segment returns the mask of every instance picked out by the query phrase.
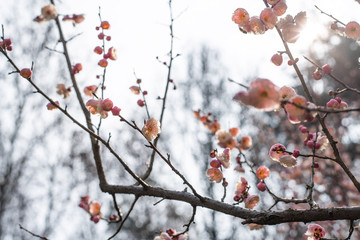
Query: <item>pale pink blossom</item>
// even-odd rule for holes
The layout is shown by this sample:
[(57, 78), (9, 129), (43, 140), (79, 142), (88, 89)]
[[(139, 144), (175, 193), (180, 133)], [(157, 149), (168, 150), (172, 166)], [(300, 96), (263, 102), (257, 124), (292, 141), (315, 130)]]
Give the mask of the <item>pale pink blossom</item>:
[(307, 22), (307, 19), (306, 12), (300, 12), (294, 17), (294, 21), (297, 27), (301, 28), (300, 29), (304, 28)]
[(249, 21), (249, 16), (248, 12), (244, 9), (243, 8), (239, 8), (235, 10), (232, 17), (232, 21), (233, 21), (243, 27), (246, 26)]
[(321, 226), (317, 224), (309, 224), (307, 230), (305, 234), (308, 238), (308, 240), (319, 240), (324, 237), (325, 237), (325, 229)]
[(101, 213), (101, 204), (97, 201), (92, 201), (91, 203), (90, 201), (89, 208), (89, 212), (91, 216), (93, 216), (100, 215)]
[(254, 16), (250, 18), (249, 23), (251, 30), (254, 34), (262, 34), (264, 33), (266, 29), (265, 30), (265, 26), (259, 18), (260, 17)]
[(252, 138), (249, 136), (245, 136), (241, 138), (239, 143), (239, 147), (241, 150), (245, 150), (249, 149), (252, 145)]
[(267, 0), (268, 4), (273, 5), (274, 5), (280, 1), (278, 0)]
[(290, 87), (284, 86), (282, 88), (281, 86), (279, 93), (280, 91), (280, 97), (282, 101), (286, 101), (290, 99), (292, 97), (296, 95), (296, 93), (294, 89)]
[(251, 195), (249, 196), (244, 200), (245, 206), (245, 208), (249, 209), (253, 209), (258, 203), (260, 199), (259, 196), (255, 195)]
[[(302, 115), (305, 113), (305, 109), (304, 109), (307, 105), (307, 101), (306, 98), (300, 95), (296, 95), (292, 97), (289, 100), (290, 103), (288, 103), (285, 105), (285, 109), (289, 115), (291, 115), (297, 117)], [(300, 108), (303, 107), (305, 107), (304, 108)], [(298, 107), (299, 106), (301, 107)]]
[(121, 109), (119, 107), (115, 106), (111, 109), (111, 111), (114, 117), (115, 116), (119, 116), (120, 114)]
[(63, 97), (64, 99), (69, 97), (69, 91), (70, 93), (69, 89), (71, 88), (65, 88), (67, 87), (63, 84), (57, 84), (57, 92), (56, 90), (57, 94), (62, 95), (63, 95)]
[[(54, 110), (58, 108), (58, 107), (50, 102), (50, 104), (49, 102), (46, 106), (48, 110)], [(59, 106), (60, 105), (59, 101), (55, 101), (55, 103)]]
[(43, 7), (42, 6), (41, 13), (42, 17), (46, 20), (48, 20), (55, 19), (57, 16), (58, 15), (54, 5), (53, 4), (49, 4), (47, 5)]
[(286, 149), (285, 146), (281, 144), (274, 144), (270, 149), (269, 154), (270, 158), (275, 161), (279, 161), (281, 156), (288, 155), (290, 154), (286, 152), (285, 153)]
[(287, 9), (287, 5), (285, 1), (286, 0), (281, 0), (273, 6), (273, 10), (274, 12), (277, 16), (281, 16), (285, 13)]
[(282, 31), (282, 35), (284, 40), (289, 43), (295, 43), (300, 36), (300, 27), (297, 26), (293, 24), (287, 24), (283, 26)]
[(260, 19), (265, 26), (269, 29), (273, 29), (275, 26), (277, 22), (277, 15), (274, 13), (272, 8), (266, 8), (261, 12), (260, 17)]
[(85, 87), (84, 90), (83, 89), (85, 95), (91, 97), (93, 97), (95, 92), (95, 94), (96, 94), (98, 87), (95, 85), (92, 85)]
[(222, 129), (220, 129), (216, 131), (215, 136), (216, 141), (217, 139), (217, 143), (220, 147), (225, 148), (229, 147), (227, 148), (233, 149), (237, 144), (236, 140), (233, 137), (229, 131)]
[(227, 149), (224, 149), (223, 153), (217, 153), (216, 156), (217, 160), (221, 162), (220, 163), (225, 167), (223, 168), (229, 168), (231, 164), (230, 160), (231, 156), (231, 153), (230, 148), (225, 148)]
[(327, 108), (338, 110), (346, 109), (348, 108), (348, 104), (345, 102), (339, 97), (338, 97), (334, 99), (332, 99), (326, 104)]
[(292, 167), (296, 166), (297, 162), (297, 159), (292, 155), (285, 155), (281, 156), (279, 160), (280, 164), (286, 167)]
[(351, 38), (356, 39), (360, 37), (360, 26), (357, 22), (353, 21), (352, 21), (348, 23), (345, 28), (345, 33), (347, 37)]
[(132, 86), (129, 88), (133, 94), (138, 95), (140, 94), (140, 87), (136, 86)]
[(235, 101), (266, 111), (272, 111), (279, 108), (280, 104), (280, 97), (279, 88), (270, 81), (271, 80), (258, 78), (250, 84), (250, 87), (247, 92), (240, 92), (236, 94), (233, 98)]
[(161, 131), (160, 126), (160, 122), (157, 120), (153, 118), (150, 118), (145, 124), (142, 129), (142, 132), (147, 140), (150, 142), (154, 140), (158, 135)]

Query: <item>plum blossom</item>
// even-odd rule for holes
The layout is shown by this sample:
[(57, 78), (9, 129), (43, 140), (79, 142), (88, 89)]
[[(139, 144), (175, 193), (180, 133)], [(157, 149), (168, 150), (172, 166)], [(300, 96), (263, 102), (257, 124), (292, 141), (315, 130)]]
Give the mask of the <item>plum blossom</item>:
[(278, 0), (267, 0), (268, 4), (272, 5), (272, 6), (278, 3), (280, 1)]
[[(49, 102), (46, 106), (48, 110), (54, 110), (58, 108), (58, 107), (50, 102), (50, 104)], [(59, 106), (60, 105), (59, 101), (55, 101), (55, 103)]]
[(285, 13), (287, 9), (287, 5), (285, 1), (286, 0), (282, 0), (278, 1), (273, 7), (273, 9), (274, 13), (278, 16), (282, 16)]
[(235, 10), (232, 17), (232, 21), (233, 21), (243, 27), (247, 25), (249, 21), (249, 16), (248, 12), (244, 9), (243, 8), (239, 8)]
[(281, 157), (285, 155), (289, 155), (290, 154), (286, 152), (286, 149), (284, 145), (280, 144), (274, 144), (270, 149), (269, 154), (270, 158), (275, 161), (280, 161), (280, 157)]
[(138, 95), (140, 94), (140, 87), (136, 86), (132, 86), (129, 88), (133, 94)]
[(57, 16), (58, 15), (54, 5), (53, 4), (49, 4), (47, 5), (43, 7), (42, 6), (41, 13), (41, 17), (46, 21), (48, 21), (56, 18)]
[(85, 86), (84, 91), (83, 89), (85, 95), (91, 97), (95, 96), (93, 95), (96, 94), (98, 87), (95, 85), (91, 85), (86, 87)]
[(215, 136), (218, 145), (223, 148), (228, 148), (233, 149), (237, 144), (236, 140), (235, 140), (232, 135), (229, 131), (222, 129), (220, 129), (216, 131)]
[(283, 58), (281, 54), (274, 54), (271, 58), (271, 62), (277, 66), (280, 66), (282, 64), (283, 60)]
[(305, 108), (307, 106), (307, 102), (306, 98), (300, 95), (295, 95), (289, 99), (289, 104), (288, 102), (285, 106), (285, 109), (289, 115), (291, 115), (297, 117), (302, 115), (305, 113), (305, 109), (299, 107), (297, 106), (301, 106)]
[(153, 118), (149, 118), (151, 119), (147, 120), (145, 124), (142, 129), (142, 132), (146, 139), (150, 142), (154, 140), (158, 135), (161, 131), (160, 126), (160, 122), (157, 120)]
[(255, 195), (251, 195), (249, 196), (244, 200), (245, 206), (245, 208), (249, 209), (253, 209), (258, 203), (260, 199), (259, 196)]
[(230, 148), (225, 148), (227, 149), (224, 149), (223, 153), (218, 153), (216, 154), (216, 158), (224, 167), (225, 168), (229, 168), (231, 164), (230, 159), (231, 155)]
[(252, 138), (249, 136), (243, 136), (240, 140), (239, 145), (239, 149), (241, 150), (245, 150), (249, 149), (252, 145)]
[(305, 234), (308, 238), (308, 240), (319, 240), (324, 237), (325, 237), (325, 229), (321, 226), (317, 224), (309, 224), (309, 225)]
[(267, 167), (262, 165), (262, 166), (259, 167), (256, 172), (256, 176), (257, 176), (259, 180), (263, 180), (267, 178), (268, 176), (269, 178), (270, 171)]
[(89, 208), (89, 214), (93, 216), (100, 215), (101, 213), (100, 208), (101, 210), (101, 204), (97, 201), (92, 201), (91, 203), (90, 201)]
[(259, 18), (260, 17), (254, 16), (252, 17), (251, 17), (249, 21), (249, 25), (251, 30), (254, 34), (262, 34), (264, 33), (266, 29), (265, 30), (265, 25), (263, 23)]
[(347, 37), (351, 38), (356, 39), (360, 37), (360, 26), (357, 22), (353, 21), (352, 21), (348, 23), (347, 24), (345, 28), (345, 33)]
[(103, 118), (103, 119), (108, 117), (108, 111), (110, 111), (113, 106), (113, 104), (111, 100), (109, 99), (101, 100), (103, 99), (97, 99), (99, 100), (93, 99), (91, 99), (87, 101), (86, 106), (92, 114), (100, 114), (100, 117)]
[(217, 168), (211, 168), (207, 170), (206, 175), (209, 177), (210, 181), (215, 181), (216, 183), (220, 183), (223, 178), (223, 175), (221, 171)]
[(282, 88), (281, 86), (279, 93), (280, 91), (280, 97), (282, 101), (287, 101), (292, 97), (296, 95), (296, 93), (294, 89), (290, 87), (284, 86)]
[(273, 29), (275, 27), (277, 20), (277, 15), (274, 13), (272, 8), (266, 8), (261, 12), (260, 17), (260, 19), (264, 25), (265, 25), (267, 29)]
[(296, 166), (297, 162), (297, 159), (292, 155), (284, 155), (279, 158), (279, 160), (280, 164), (284, 166), (285, 167), (292, 167)]
[(265, 111), (272, 111), (279, 108), (280, 104), (280, 97), (279, 88), (270, 81), (271, 80), (258, 78), (250, 84), (250, 87), (247, 92), (240, 92), (236, 94), (232, 99), (236, 101)]
[(62, 95), (63, 95), (63, 97), (64, 99), (69, 97), (70, 88), (65, 88), (67, 87), (63, 84), (57, 84), (57, 92), (56, 90), (57, 94)]

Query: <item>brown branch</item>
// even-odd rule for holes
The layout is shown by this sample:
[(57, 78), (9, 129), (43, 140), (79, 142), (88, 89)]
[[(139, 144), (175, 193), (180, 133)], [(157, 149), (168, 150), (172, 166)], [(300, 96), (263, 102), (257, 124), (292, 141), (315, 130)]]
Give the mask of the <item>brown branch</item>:
[(334, 20), (339, 23), (343, 25), (344, 26), (346, 26), (346, 24), (345, 24), (336, 18), (329, 14), (323, 11), (318, 7), (315, 5), (314, 4), (315, 8), (316, 8), (321, 12), (319, 13), (326, 15)]
[(138, 186), (131, 186), (109, 185), (108, 184), (103, 187), (103, 191), (111, 194), (115, 193), (124, 194), (132, 194), (140, 196), (149, 196), (156, 197), (184, 202), (186, 202), (194, 206), (202, 207), (233, 216), (244, 219), (246, 219), (242, 224), (255, 223), (265, 225), (275, 225), (280, 223), (293, 222), (309, 222), (316, 221), (339, 220), (355, 220), (360, 219), (360, 207), (330, 208), (322, 209), (296, 210), (290, 209), (282, 211), (258, 211), (245, 209), (240, 207), (207, 198), (204, 198), (202, 202), (198, 197), (188, 192), (180, 191), (167, 190), (157, 187), (150, 187), (146, 189)]

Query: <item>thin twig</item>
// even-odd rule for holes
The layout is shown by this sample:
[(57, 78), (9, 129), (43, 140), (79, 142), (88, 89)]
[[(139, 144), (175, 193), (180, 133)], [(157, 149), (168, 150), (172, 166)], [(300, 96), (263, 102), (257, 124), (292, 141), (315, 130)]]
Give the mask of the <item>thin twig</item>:
[(123, 225), (125, 223), (129, 216), (132, 211), (133, 210), (136, 203), (139, 198), (140, 197), (136, 195), (134, 200), (129, 210), (124, 219), (119, 226), (117, 230), (113, 235), (108, 238), (108, 240), (112, 239), (113, 238), (120, 232)]
[(191, 224), (194, 223), (194, 219), (196, 214), (196, 206), (192, 205), (193, 209), (193, 212), (191, 217), (188, 223), (182, 226), (187, 228), (182, 232), (178, 233), (173, 236), (173, 239), (176, 239), (176, 237), (180, 237), (179, 236), (184, 234), (189, 231)]
[(23, 230), (28, 233), (35, 237), (45, 240), (50, 240), (44, 236), (41, 236), (30, 231), (25, 228), (20, 224), (19, 225), (20, 229)]

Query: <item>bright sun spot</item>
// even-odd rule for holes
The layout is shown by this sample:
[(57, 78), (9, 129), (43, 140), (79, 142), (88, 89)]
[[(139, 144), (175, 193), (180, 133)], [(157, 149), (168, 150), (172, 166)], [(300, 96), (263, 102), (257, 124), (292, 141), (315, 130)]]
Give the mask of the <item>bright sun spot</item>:
[(306, 48), (311, 45), (318, 39), (327, 35), (328, 30), (328, 26), (324, 23), (319, 22), (314, 19), (309, 18), (305, 28), (304, 28), (300, 34), (300, 38), (298, 39), (297, 43), (301, 45), (301, 48)]

